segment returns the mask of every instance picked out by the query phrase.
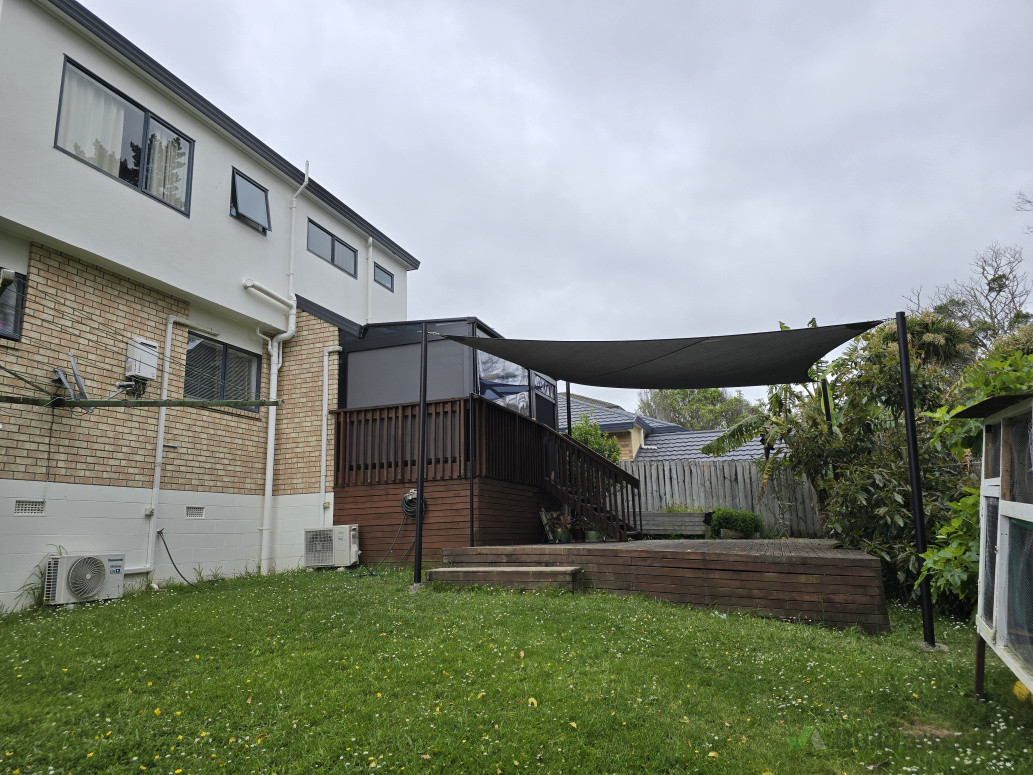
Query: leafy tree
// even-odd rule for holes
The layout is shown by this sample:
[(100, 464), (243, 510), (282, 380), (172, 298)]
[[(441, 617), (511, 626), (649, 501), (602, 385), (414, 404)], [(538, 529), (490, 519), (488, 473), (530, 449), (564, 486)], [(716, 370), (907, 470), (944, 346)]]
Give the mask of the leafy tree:
[(620, 446), (618, 441), (602, 431), (600, 425), (591, 418), (591, 412), (580, 416), (574, 423), (571, 429), (571, 434), (573, 438), (614, 463), (620, 462)]
[(664, 389), (640, 391), (638, 410), (640, 414), (657, 419), (675, 423), (691, 430), (710, 430), (730, 427), (745, 417), (760, 413), (758, 405), (751, 404), (738, 390), (734, 395), (722, 388), (705, 388), (701, 389)]
[[(903, 598), (911, 597), (920, 562), (915, 545), (898, 352), (895, 325), (890, 323), (862, 335), (825, 371), (832, 397), (832, 422), (826, 420), (820, 389), (812, 385), (770, 388), (766, 412), (740, 422), (703, 451), (715, 454), (759, 435), (771, 453), (765, 464), (765, 482), (779, 469), (808, 478), (817, 493), (820, 512), (830, 533), (847, 547), (861, 549), (882, 559), (888, 593)], [(950, 502), (958, 499), (964, 473), (957, 459), (935, 433), (937, 421), (930, 415), (943, 403), (953, 381), (945, 368), (968, 356), (968, 331), (957, 322), (929, 313), (908, 319), (913, 394), (919, 414), (918, 431), (927, 535), (950, 518)]]
[(973, 330), (979, 351), (984, 352), (1000, 337), (1013, 332), (1019, 327), (1033, 321), (1025, 306), (1033, 287), (1033, 283), (1022, 269), (1022, 249), (1016, 245), (1004, 246), (994, 242), (974, 257), (970, 277), (935, 289), (933, 311)]

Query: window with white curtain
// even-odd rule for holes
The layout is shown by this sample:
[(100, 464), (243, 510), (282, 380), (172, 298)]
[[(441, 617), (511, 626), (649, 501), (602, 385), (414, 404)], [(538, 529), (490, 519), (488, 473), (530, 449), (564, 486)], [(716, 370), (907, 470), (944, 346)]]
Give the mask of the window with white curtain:
[(193, 141), (67, 59), (63, 78), (55, 146), (60, 149), (184, 213), (188, 214)]

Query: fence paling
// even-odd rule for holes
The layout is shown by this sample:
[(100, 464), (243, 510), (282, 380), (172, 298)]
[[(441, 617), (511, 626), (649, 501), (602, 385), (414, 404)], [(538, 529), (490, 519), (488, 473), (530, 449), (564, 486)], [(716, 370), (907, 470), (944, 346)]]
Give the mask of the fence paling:
[(749, 509), (761, 513), (767, 527), (774, 531), (800, 537), (823, 536), (823, 529), (815, 507), (816, 497), (810, 484), (782, 473), (771, 481), (761, 497), (761, 476), (754, 463), (747, 461), (687, 461), (623, 462), (620, 467), (640, 478), (641, 484), (642, 511), (662, 512), (669, 506), (679, 505), (702, 511), (720, 507)]

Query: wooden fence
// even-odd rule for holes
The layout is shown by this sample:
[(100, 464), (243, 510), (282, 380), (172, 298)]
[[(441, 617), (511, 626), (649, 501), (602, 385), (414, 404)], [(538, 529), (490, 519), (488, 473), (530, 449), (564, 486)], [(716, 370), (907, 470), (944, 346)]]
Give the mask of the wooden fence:
[(826, 533), (818, 517), (815, 492), (808, 482), (781, 475), (769, 484), (761, 497), (761, 475), (754, 463), (747, 461), (714, 461), (621, 462), (620, 466), (640, 480), (643, 514), (662, 512), (669, 506), (681, 506), (692, 512), (710, 511), (719, 507), (750, 510), (760, 514), (769, 530), (777, 534), (795, 537), (822, 537)]

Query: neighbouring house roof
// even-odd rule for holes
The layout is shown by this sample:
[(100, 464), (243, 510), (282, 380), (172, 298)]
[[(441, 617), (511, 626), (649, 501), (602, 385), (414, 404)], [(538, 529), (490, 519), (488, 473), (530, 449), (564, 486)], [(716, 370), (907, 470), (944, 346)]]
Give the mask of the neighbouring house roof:
[[(74, 0), (49, 0), (50, 5), (142, 71), (243, 145), (255, 153), (272, 167), (300, 186), (304, 179), (304, 173), (151, 57), (96, 16)], [(411, 269), (418, 269), (420, 264), (418, 260), (318, 183), (310, 179), (306, 191), (399, 259)]]
[(650, 434), (634, 458), (634, 462), (653, 462), (671, 460), (736, 460), (751, 461), (763, 457), (764, 449), (759, 439), (753, 439), (741, 446), (719, 457), (708, 455), (701, 452), (701, 448), (721, 435), (725, 431), (717, 430), (695, 431), (682, 429), (677, 431)]
[[(645, 432), (644, 444), (639, 449), (633, 461), (688, 460), (753, 460), (764, 456), (763, 445), (757, 440), (752, 440), (730, 452), (718, 457), (703, 454), (700, 450), (705, 445), (722, 434), (722, 430), (698, 431), (688, 430), (682, 426), (624, 410), (618, 406), (571, 394), (571, 413), (575, 422), (588, 413), (604, 432), (613, 433), (629, 430), (637, 425)], [(566, 394), (559, 394), (557, 404), (559, 429), (564, 432), (567, 427)]]

